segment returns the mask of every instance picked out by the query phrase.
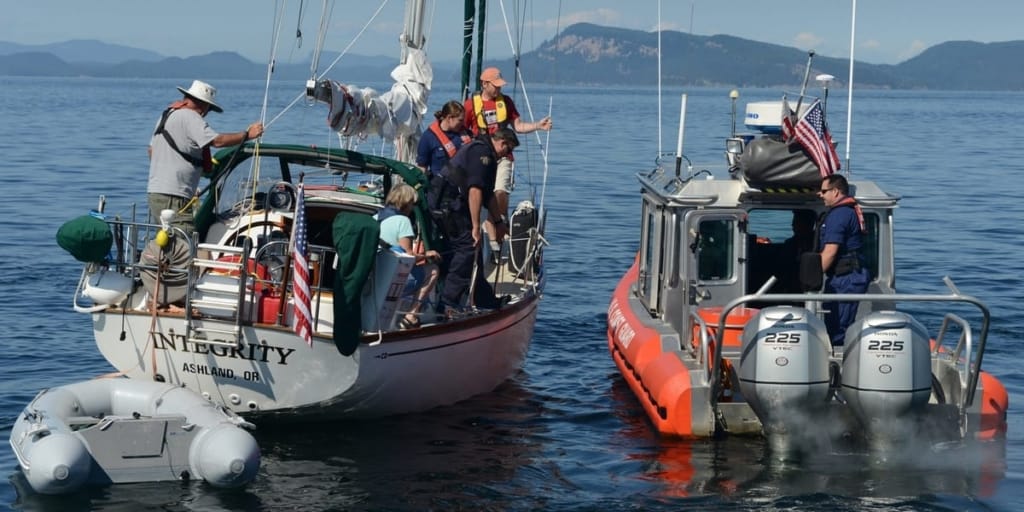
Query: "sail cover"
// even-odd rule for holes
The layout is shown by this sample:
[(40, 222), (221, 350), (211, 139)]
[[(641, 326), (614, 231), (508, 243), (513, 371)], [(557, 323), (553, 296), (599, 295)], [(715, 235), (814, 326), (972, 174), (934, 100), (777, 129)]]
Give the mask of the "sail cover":
[(343, 136), (365, 138), (371, 136), (378, 136), (395, 143), (397, 148), (396, 159), (409, 162), (415, 155), (415, 150), (421, 130), (421, 122), (427, 111), (427, 106), (432, 80), (432, 69), (424, 50), (408, 47), (406, 59), (390, 73), (395, 82), (388, 93), (379, 94), (376, 90), (330, 80), (320, 80), (313, 92), (314, 98), (330, 105), (327, 121), (329, 126)]

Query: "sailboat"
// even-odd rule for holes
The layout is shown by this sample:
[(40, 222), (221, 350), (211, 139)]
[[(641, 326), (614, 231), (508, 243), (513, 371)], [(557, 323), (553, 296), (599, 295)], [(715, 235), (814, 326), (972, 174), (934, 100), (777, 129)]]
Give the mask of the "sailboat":
[[(404, 289), (415, 258), (367, 239), (389, 190), (400, 181), (415, 187), (423, 198), (430, 183), (412, 162), (431, 86), (431, 68), (424, 49), (424, 1), (407, 2), (401, 61), (394, 71), (395, 88), (383, 94), (314, 75), (300, 94), (327, 110), (328, 125), (340, 135), (338, 147), (252, 141), (218, 152), (196, 216), (196, 234), (145, 221), (145, 215), (107, 215), (103, 199), (91, 217), (78, 219), (81, 230), (68, 229), (72, 247), (100, 243), (76, 254), (86, 263), (75, 291), (74, 308), (90, 317), (98, 349), (120, 374), (132, 379), (164, 381), (188, 388), (240, 415), (264, 418), (373, 417), (414, 412), (454, 403), (493, 390), (521, 369), (529, 348), (544, 287), (543, 201), (531, 203), (512, 214), (510, 238), (502, 253), (474, 271), (484, 273), (498, 294), (512, 299), (497, 310), (466, 305), (456, 316), (437, 316), (432, 303), (420, 308), (420, 324), (408, 329), (400, 321), (413, 303)], [(412, 215), (426, 249), (444, 250), (421, 199)], [(392, 143), (390, 155), (358, 151), (352, 143), (372, 134)]]

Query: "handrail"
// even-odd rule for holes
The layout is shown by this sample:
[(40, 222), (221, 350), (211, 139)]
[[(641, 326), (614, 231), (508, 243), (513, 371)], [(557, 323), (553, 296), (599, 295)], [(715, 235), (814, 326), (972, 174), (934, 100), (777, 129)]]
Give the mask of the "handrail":
[[(710, 345), (708, 337), (708, 328), (705, 320), (698, 314), (694, 311), (691, 311), (690, 316), (699, 325), (699, 348), (700, 362), (706, 365), (709, 364), (710, 354)], [(705, 382), (702, 384), (707, 384), (707, 381), (710, 377), (709, 372), (705, 372), (704, 374)]]
[(939, 332), (935, 339), (935, 346), (932, 351), (933, 354), (938, 354), (943, 345), (943, 339), (950, 321), (958, 323), (962, 330), (957, 345), (950, 354), (950, 358), (954, 365), (961, 360), (961, 355), (965, 353), (963, 371), (958, 370), (959, 382), (961, 389), (958, 406), (960, 417), (961, 434), (966, 431), (967, 421), (966, 411), (969, 404), (966, 402), (968, 393), (966, 388), (973, 379), (973, 375), (976, 371), (980, 372), (980, 366), (975, 370), (970, 363), (973, 343), (971, 330), (967, 321), (952, 313), (947, 313), (943, 319)]
[[(966, 396), (964, 403), (965, 408), (972, 406), (977, 386), (990, 322), (990, 312), (982, 302), (973, 296), (961, 294), (950, 278), (946, 276), (942, 279), (950, 290), (948, 295), (930, 294), (828, 294), (824, 293), (786, 294), (770, 294), (766, 293), (778, 280), (772, 275), (757, 292), (739, 297), (728, 302), (723, 308), (718, 324), (718, 330), (715, 334), (716, 346), (722, 346), (726, 320), (733, 309), (749, 302), (805, 302), (809, 301), (830, 302), (960, 302), (975, 305), (982, 312), (982, 324), (978, 340), (977, 361), (966, 361), (970, 368)], [(715, 352), (711, 389), (712, 409), (717, 413), (718, 391), (721, 368), (722, 350)]]
[(84, 285), (88, 278), (94, 270), (94, 264), (90, 263), (83, 266), (83, 270), (73, 296), (73, 310), (80, 313), (91, 313), (101, 311), (109, 308), (112, 304), (95, 304), (92, 306), (80, 306), (77, 301), (84, 289)]

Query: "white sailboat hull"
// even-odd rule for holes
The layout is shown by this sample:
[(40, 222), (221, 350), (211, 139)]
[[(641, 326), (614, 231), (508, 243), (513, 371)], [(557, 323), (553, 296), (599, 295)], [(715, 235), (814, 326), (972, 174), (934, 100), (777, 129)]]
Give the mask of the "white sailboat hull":
[[(492, 390), (522, 367), (532, 336), (540, 297), (529, 295), (504, 309), (409, 332), (388, 332), (378, 344), (375, 337), (365, 337), (351, 357), (341, 355), (330, 336), (316, 335), (310, 347), (289, 328), (264, 325), (244, 326), (238, 348), (185, 341), (185, 320), (181, 316), (151, 315), (141, 312), (109, 310), (92, 314), (97, 345), (103, 355), (120, 372), (133, 379), (159, 379), (185, 386), (240, 414), (290, 416), (372, 417), (421, 411), (454, 403)], [(211, 320), (206, 327), (218, 327)]]

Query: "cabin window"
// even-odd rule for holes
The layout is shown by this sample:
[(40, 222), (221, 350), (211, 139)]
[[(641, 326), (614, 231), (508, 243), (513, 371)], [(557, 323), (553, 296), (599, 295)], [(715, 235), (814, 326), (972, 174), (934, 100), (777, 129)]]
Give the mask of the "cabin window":
[(232, 170), (230, 174), (223, 179), (215, 209), (218, 216), (224, 218), (230, 218), (250, 209), (255, 210), (261, 210), (266, 208), (266, 199), (268, 190), (276, 183), (282, 181), (282, 174), (278, 159), (270, 158), (262, 158), (258, 170), (258, 180), (254, 180), (252, 167), (243, 163)]
[[(799, 255), (804, 252), (818, 252), (819, 235), (817, 229), (820, 213), (816, 209), (754, 209), (749, 212), (748, 219), (747, 292), (752, 293), (761, 287), (772, 275), (779, 281), (772, 289), (772, 293), (801, 293), (799, 282)], [(864, 237), (863, 253), (873, 279), (878, 277), (879, 255), (879, 217), (876, 213), (864, 212), (867, 233)]]
[(867, 266), (870, 271), (872, 280), (879, 278), (879, 226), (880, 222), (877, 214), (865, 212), (864, 215), (867, 232), (863, 239), (863, 252)]
[(733, 234), (736, 228), (735, 221), (731, 219), (715, 219), (700, 221), (699, 232), (696, 242), (696, 253), (698, 273), (698, 279), (702, 281), (720, 281), (733, 279), (734, 263), (736, 259)]
[(641, 236), (642, 250), (638, 280), (639, 292), (642, 300), (647, 308), (652, 311), (656, 309), (659, 298), (660, 287), (658, 280), (660, 275), (662, 238), (661, 211), (655, 204), (645, 201), (643, 206), (644, 214), (644, 221)]

